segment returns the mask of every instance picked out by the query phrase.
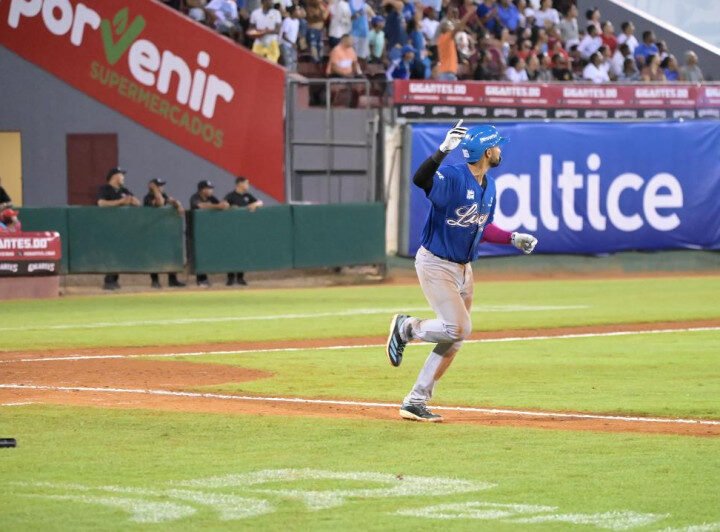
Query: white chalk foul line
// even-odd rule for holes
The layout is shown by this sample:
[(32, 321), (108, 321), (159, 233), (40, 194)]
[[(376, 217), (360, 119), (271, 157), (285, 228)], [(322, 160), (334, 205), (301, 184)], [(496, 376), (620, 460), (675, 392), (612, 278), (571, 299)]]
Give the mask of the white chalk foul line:
[[(138, 326), (173, 325), (181, 325), (197, 323), (210, 323), (256, 321), (323, 318), (327, 317), (386, 314), (391, 314), (399, 312), (431, 312), (426, 306), (400, 309), (394, 308), (373, 308), (313, 313), (298, 313), (252, 316), (227, 316), (196, 318), (189, 318), (103, 322), (97, 322), (81, 324), (67, 324), (45, 325), (39, 324), (11, 327), (0, 327), (0, 332), (40, 330), (93, 329), (100, 328)], [(528, 312), (588, 309), (589, 305), (486, 305), (473, 308), (472, 312)]]
[[(356, 345), (337, 345), (333, 346), (272, 348), (239, 350), (226, 350), (162, 353), (152, 353), (124, 355), (78, 355), (51, 357), (27, 358), (11, 360), (0, 360), (0, 364), (23, 362), (23, 363), (57, 361), (105, 359), (125, 359), (155, 357), (159, 358), (190, 357), (268, 353), (282, 353), (304, 351), (319, 351), (382, 348), (385, 344), (360, 344)], [(466, 340), (463, 344), (556, 340), (603, 337), (661, 334), (714, 331), (720, 331), (720, 327), (696, 327), (692, 328), (662, 329), (632, 331), (619, 331), (613, 332), (528, 336)], [(414, 343), (407, 347), (419, 347), (428, 344)]]
[[(19, 389), (76, 392), (109, 393), (118, 393), (193, 398), (279, 403), (312, 404), (338, 406), (348, 406), (372, 408), (398, 408), (399, 404), (342, 400), (312, 399), (293, 397), (280, 397), (246, 396), (225, 394), (143, 389), (50, 386), (14, 384), (0, 384), (0, 389)], [(510, 415), (526, 417), (541, 417), (571, 419), (585, 419), (630, 422), (681, 424), (720, 426), (720, 420), (685, 419), (679, 418), (661, 418), (571, 413), (468, 407), (432, 406), (433, 410), (452, 411), (489, 414), (494, 415)]]

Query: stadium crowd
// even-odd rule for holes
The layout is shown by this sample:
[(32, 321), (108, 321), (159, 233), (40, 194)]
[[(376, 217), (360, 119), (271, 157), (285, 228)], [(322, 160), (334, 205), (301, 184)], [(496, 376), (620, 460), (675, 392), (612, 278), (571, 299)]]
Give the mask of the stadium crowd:
[(337, 77), (383, 76), (388, 79), (501, 80), (513, 82), (582, 81), (599, 83), (615, 81), (626, 82), (699, 82), (704, 80), (696, 53), (685, 51), (682, 64), (662, 40), (657, 40), (653, 32), (647, 29), (637, 38), (632, 20), (623, 22), (618, 32), (611, 21), (603, 20), (599, 9), (593, 8), (581, 16), (573, 0), (161, 0), (166, 4), (182, 11), (198, 22), (209, 26), (271, 61), (278, 62), (291, 71)]

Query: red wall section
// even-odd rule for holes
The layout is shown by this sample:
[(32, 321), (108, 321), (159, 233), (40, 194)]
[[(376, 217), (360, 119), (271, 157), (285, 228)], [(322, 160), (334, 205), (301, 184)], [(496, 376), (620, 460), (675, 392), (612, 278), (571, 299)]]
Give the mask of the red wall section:
[(88, 95), (184, 148), (233, 173), (248, 176), (258, 188), (280, 201), (285, 199), (283, 168), (284, 152), (284, 70), (255, 56), (250, 52), (154, 0), (6, 0), (0, 3), (0, 43)]

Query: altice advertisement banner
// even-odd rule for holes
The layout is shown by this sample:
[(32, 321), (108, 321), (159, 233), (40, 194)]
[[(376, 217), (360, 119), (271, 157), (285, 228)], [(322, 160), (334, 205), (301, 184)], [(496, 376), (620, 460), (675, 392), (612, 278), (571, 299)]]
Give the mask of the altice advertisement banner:
[[(493, 222), (504, 230), (533, 233), (539, 240), (536, 253), (565, 254), (602, 254), (629, 250), (720, 249), (720, 123), (716, 121), (619, 123), (498, 123), (499, 132), (511, 140), (503, 148), (501, 165), (488, 173), (496, 179), (498, 205)], [(425, 158), (436, 151), (452, 124), (414, 125), (412, 132), (411, 168), (407, 176), (409, 192), (407, 255), (414, 255), (421, 243), (421, 233), (430, 204), (422, 190), (412, 184), (412, 175)], [(520, 253), (510, 246), (482, 244), (482, 256)], [(463, 163), (463, 156), (458, 148), (442, 164)]]

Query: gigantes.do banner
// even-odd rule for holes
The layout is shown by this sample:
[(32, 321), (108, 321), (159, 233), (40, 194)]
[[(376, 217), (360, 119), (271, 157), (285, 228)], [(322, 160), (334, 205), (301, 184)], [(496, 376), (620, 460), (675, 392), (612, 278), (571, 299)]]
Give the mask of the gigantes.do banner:
[[(713, 121), (634, 123), (504, 123), (497, 126), (503, 136), (511, 138), (503, 148), (501, 165), (489, 172), (496, 179), (498, 205), (493, 223), (506, 230), (534, 233), (539, 239), (536, 253), (599, 254), (624, 250), (699, 249), (720, 249), (720, 123)], [(411, 169), (406, 177), (410, 189), (408, 255), (416, 253), (429, 204), (424, 192), (412, 184), (412, 175), (422, 161), (436, 150), (452, 124), (414, 126), (412, 132)], [(513, 247), (481, 244), (483, 256), (516, 253)], [(454, 150), (443, 164), (464, 163), (460, 150)]]
[(250, 176), (256, 186), (280, 201), (284, 201), (284, 124), (284, 69), (254, 56), (251, 52), (156, 1), (133, 0), (6, 0), (0, 2), (0, 44), (90, 96), (186, 149), (233, 173)]
[(24, 276), (59, 275), (61, 253), (61, 246), (60, 235), (55, 232), (29, 232), (9, 233), (0, 233), (0, 276)]
[(720, 85), (714, 84), (695, 85), (674, 83), (668, 84), (650, 83), (646, 84), (532, 83), (486, 82), (469, 81), (451, 82), (417, 80), (396, 80), (393, 84), (394, 103), (398, 116), (410, 119), (426, 118), (439, 119), (455, 117), (473, 119), (491, 118), (514, 119), (625, 119), (720, 118)]

